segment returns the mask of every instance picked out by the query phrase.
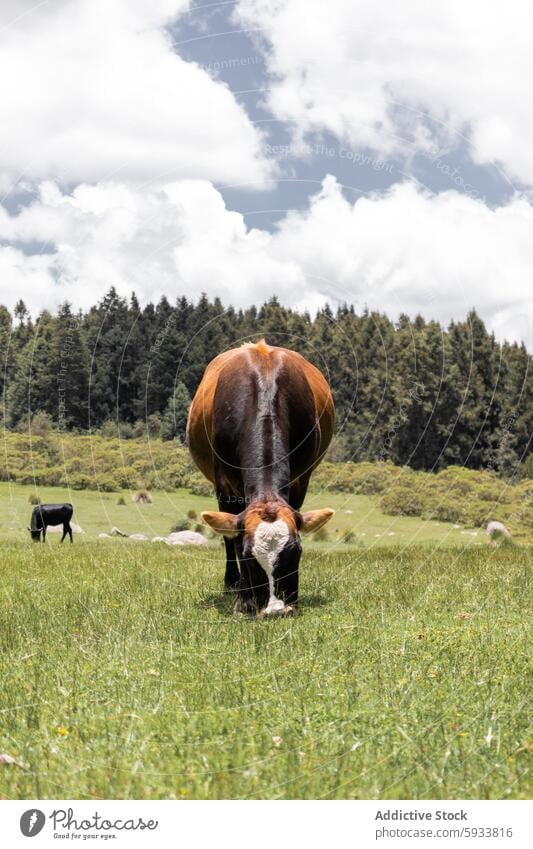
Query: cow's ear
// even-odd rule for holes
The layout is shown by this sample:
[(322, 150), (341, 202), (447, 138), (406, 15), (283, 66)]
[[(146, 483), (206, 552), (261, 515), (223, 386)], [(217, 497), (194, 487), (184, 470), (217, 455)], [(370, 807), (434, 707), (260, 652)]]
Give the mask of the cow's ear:
[(316, 531), (328, 522), (334, 514), (335, 511), (329, 508), (315, 510), (309, 511), (302, 514), (301, 531), (305, 533), (311, 533)]
[(226, 512), (206, 511), (201, 514), (202, 519), (206, 523), (216, 532), (228, 537), (233, 537), (238, 535), (239, 531), (239, 517), (235, 515)]

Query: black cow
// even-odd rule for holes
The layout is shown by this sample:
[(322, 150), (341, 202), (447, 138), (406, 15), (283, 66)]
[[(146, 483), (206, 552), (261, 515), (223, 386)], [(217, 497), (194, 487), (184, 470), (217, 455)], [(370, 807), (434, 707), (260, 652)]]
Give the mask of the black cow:
[(62, 504), (47, 504), (37, 505), (32, 512), (31, 525), (28, 529), (34, 542), (41, 541), (41, 532), (43, 543), (46, 538), (46, 530), (48, 526), (52, 526), (63, 525), (63, 534), (61, 541), (62, 543), (68, 532), (70, 538), (70, 542), (73, 543), (73, 536), (70, 521), (73, 515), (73, 506), (69, 503)]

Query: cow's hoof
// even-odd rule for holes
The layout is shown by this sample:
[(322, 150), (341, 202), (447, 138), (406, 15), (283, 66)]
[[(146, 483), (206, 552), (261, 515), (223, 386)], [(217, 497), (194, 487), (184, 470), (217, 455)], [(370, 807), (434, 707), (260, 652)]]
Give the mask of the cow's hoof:
[(286, 605), (282, 606), (270, 607), (265, 608), (257, 614), (257, 619), (280, 617), (293, 616), (297, 614), (297, 608), (292, 605)]
[(241, 598), (238, 598), (235, 604), (234, 609), (234, 614), (240, 616), (254, 616), (257, 612), (257, 608), (254, 602), (245, 600), (244, 602)]

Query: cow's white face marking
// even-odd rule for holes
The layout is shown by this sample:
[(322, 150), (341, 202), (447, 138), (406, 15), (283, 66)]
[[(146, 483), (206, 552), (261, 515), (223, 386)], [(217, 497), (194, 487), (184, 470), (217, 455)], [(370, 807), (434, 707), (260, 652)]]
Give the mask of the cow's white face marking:
[(288, 541), (290, 535), (287, 523), (281, 519), (272, 522), (261, 521), (255, 531), (252, 552), (255, 557), (267, 574), (269, 585), (269, 601), (263, 612), (269, 614), (285, 610), (285, 603), (274, 595), (274, 583), (273, 572), (279, 555)]

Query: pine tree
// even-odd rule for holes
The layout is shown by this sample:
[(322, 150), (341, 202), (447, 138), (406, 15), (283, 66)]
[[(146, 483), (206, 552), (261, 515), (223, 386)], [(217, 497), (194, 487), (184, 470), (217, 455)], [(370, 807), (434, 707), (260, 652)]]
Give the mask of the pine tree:
[(190, 396), (185, 385), (180, 381), (176, 385), (173, 395), (169, 402), (162, 418), (161, 436), (164, 440), (179, 439), (182, 443), (185, 438), (186, 427), (188, 412), (191, 400)]

